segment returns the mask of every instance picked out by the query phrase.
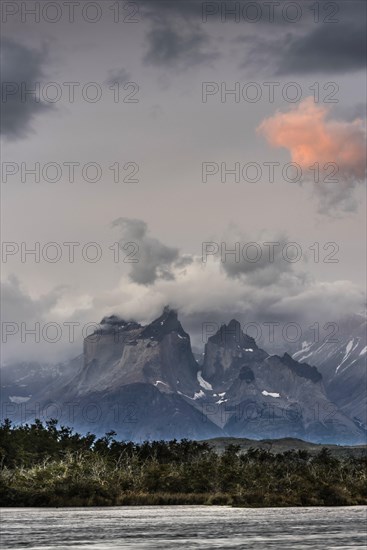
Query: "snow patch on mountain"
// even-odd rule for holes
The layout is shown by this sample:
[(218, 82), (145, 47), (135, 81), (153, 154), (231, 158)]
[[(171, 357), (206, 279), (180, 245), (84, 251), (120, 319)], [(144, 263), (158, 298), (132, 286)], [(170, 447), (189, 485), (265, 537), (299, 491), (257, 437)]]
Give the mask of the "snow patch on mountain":
[(155, 385), (157, 388), (158, 384), (162, 384), (163, 385), (168, 386), (165, 382), (158, 380), (154, 383), (154, 387)]
[(197, 374), (197, 380), (200, 386), (204, 389), (211, 391), (213, 390), (212, 385), (203, 378), (201, 373), (202, 373), (201, 369)]
[(178, 390), (177, 391), (178, 394), (183, 396), (186, 397), (191, 400), (195, 400), (199, 399), (203, 397), (205, 397), (205, 393), (201, 390), (199, 392), (195, 392), (193, 397), (191, 397), (183, 393)]
[(273, 392), (269, 392), (265, 390), (263, 390), (262, 393), (265, 396), (269, 396), (275, 398), (279, 398), (281, 394)]
[(9, 400), (13, 403), (18, 404), (24, 403), (30, 400), (31, 396), (26, 397), (18, 396), (9, 396)]
[(224, 399), (223, 398), (219, 399), (217, 402), (216, 400), (216, 404), (220, 404), (228, 401), (228, 399)]
[(343, 358), (341, 362), (336, 369), (335, 373), (336, 372), (338, 372), (338, 371), (343, 364), (348, 358), (353, 348), (354, 340), (355, 339), (353, 339), (349, 341), (346, 347), (345, 353)]
[(199, 392), (195, 392), (193, 399), (194, 400), (198, 399), (205, 396), (205, 394), (201, 389)]
[(296, 352), (292, 355), (293, 359), (300, 361), (304, 360), (307, 357), (312, 354), (309, 354), (304, 357), (299, 357), (303, 354), (308, 352), (312, 346), (313, 344), (313, 342), (309, 342), (305, 340), (305, 341), (302, 342), (302, 346), (300, 350)]

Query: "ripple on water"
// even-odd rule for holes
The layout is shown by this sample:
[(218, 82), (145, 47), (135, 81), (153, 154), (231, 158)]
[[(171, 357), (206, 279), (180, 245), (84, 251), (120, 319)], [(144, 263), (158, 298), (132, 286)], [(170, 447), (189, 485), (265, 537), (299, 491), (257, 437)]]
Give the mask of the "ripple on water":
[(251, 509), (210, 506), (155, 506), (144, 507), (82, 508), (38, 509), (34, 508), (2, 509), (2, 549), (63, 550), (120, 550), (133, 548), (137, 549), (162, 550), (251, 549), (262, 550), (275, 549), (290, 550), (295, 548), (309, 550), (366, 550), (366, 531), (367, 507), (313, 508), (291, 508)]

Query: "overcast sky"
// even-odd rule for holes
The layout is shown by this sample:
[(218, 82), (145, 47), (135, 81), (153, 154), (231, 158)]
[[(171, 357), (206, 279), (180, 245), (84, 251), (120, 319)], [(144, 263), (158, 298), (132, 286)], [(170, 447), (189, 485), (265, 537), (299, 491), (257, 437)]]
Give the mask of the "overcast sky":
[[(82, 351), (82, 336), (79, 328), (72, 346), (65, 331), (58, 342), (33, 345), (32, 336), (21, 342), (22, 330), (47, 323), (99, 322), (103, 316), (114, 313), (143, 322), (151, 321), (167, 303), (178, 309), (184, 326), (199, 345), (202, 322), (222, 322), (237, 316), (240, 322), (337, 322), (344, 314), (363, 312), (365, 301), (366, 259), (365, 251), (366, 205), (365, 178), (365, 40), (366, 2), (193, 2), (150, 0), (135, 2), (48, 2), (26, 2), (26, 8), (39, 7), (39, 16), (25, 11), (24, 2), (2, 2), (2, 146), (3, 331), (11, 331), (9, 323), (18, 323), (3, 348), (3, 361), (23, 359), (62, 360)], [(40, 243), (40, 260), (21, 251), (34, 248)], [(240, 245), (241, 258), (220, 253)], [(207, 261), (202, 258), (203, 243), (218, 243), (206, 245)], [(36, 168), (40, 174), (39, 181), (28, 171)], [(70, 261), (72, 245), (62, 243), (74, 243), (74, 262)], [(300, 261), (289, 261), (295, 251)], [(102, 257), (93, 263), (96, 252)]]

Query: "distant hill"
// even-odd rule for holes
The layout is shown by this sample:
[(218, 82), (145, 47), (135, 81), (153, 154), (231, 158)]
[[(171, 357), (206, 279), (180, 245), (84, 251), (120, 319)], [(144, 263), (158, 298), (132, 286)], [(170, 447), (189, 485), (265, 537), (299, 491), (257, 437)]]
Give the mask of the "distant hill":
[(313, 443), (294, 438), (269, 439), (259, 440), (255, 440), (244, 438), (239, 438), (222, 437), (205, 440), (208, 443), (219, 453), (224, 452), (225, 448), (231, 445), (239, 445), (241, 451), (246, 451), (251, 448), (267, 450), (275, 454), (293, 450), (307, 450), (310, 454), (315, 455), (320, 452), (321, 449), (325, 447), (336, 457), (349, 456), (360, 457), (367, 456), (367, 445), (362, 445), (350, 446), (322, 444)]

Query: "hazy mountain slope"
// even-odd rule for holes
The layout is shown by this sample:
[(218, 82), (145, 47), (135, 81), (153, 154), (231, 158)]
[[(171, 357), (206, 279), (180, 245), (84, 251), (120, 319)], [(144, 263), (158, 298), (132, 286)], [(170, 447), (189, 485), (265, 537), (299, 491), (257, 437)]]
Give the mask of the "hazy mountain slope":
[(163, 438), (203, 438), (223, 436), (250, 437), (255, 439), (293, 437), (328, 443), (364, 443), (365, 432), (336, 406), (330, 400), (325, 393), (322, 376), (317, 368), (297, 361), (288, 355), (271, 355), (258, 347), (254, 339), (243, 333), (236, 319), (224, 326), (207, 341), (202, 366), (198, 364), (192, 352), (189, 335), (183, 329), (175, 311), (167, 307), (159, 318), (146, 326), (114, 316), (102, 319), (101, 329), (84, 340), (83, 356), (65, 365), (53, 381), (40, 377), (38, 386), (32, 378), (32, 393), (27, 403), (9, 403), (9, 394), (4, 395), (15, 420), (24, 420), (24, 410), (28, 411), (30, 419), (39, 413), (53, 417), (80, 430), (100, 433), (114, 429), (120, 437), (137, 440)]
[(367, 362), (366, 321), (363, 317), (355, 315), (338, 323), (338, 333), (333, 337), (334, 341), (326, 340), (316, 342), (312, 340), (311, 335), (303, 343), (301, 349), (293, 354), (293, 358), (300, 362), (306, 361), (311, 364), (315, 365), (322, 374), (326, 393), (330, 400), (336, 404), (345, 414), (367, 426)]

